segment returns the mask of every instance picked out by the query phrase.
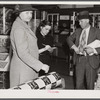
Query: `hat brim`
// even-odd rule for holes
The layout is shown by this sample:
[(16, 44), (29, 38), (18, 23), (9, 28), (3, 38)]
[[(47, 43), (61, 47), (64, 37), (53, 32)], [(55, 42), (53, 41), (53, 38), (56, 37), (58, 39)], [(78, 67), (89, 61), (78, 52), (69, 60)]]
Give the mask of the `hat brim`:
[(90, 19), (90, 16), (82, 15), (83, 16), (78, 16), (78, 20), (85, 19)]
[(38, 9), (32, 8), (25, 8), (21, 10), (18, 12), (29, 11), (33, 11)]
[(26, 8), (19, 10), (15, 10), (14, 13), (18, 13), (26, 11), (36, 11), (38, 9), (34, 8)]

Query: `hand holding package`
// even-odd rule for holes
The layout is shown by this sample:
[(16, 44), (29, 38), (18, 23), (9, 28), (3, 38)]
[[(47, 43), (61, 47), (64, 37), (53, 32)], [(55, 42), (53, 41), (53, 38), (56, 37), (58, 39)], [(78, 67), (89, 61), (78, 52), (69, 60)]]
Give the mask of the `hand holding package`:
[(42, 68), (43, 71), (44, 69), (45, 73), (48, 73), (49, 69), (49, 66), (46, 64), (44, 64)]
[[(96, 40), (91, 43), (86, 46), (89, 47), (90, 47), (94, 49), (100, 47), (100, 40)], [(92, 53), (88, 55), (93, 55), (95, 53)]]

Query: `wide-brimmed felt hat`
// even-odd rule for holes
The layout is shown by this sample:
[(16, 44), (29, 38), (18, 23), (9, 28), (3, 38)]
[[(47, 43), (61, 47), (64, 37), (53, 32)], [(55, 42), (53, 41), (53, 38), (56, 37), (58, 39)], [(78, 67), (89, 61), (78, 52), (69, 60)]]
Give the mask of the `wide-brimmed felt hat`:
[(17, 13), (25, 11), (29, 11), (38, 10), (34, 8), (33, 8), (31, 4), (17, 4), (15, 7), (15, 14), (17, 11)]
[(78, 20), (85, 19), (90, 19), (89, 12), (87, 11), (81, 11), (80, 13), (79, 11)]

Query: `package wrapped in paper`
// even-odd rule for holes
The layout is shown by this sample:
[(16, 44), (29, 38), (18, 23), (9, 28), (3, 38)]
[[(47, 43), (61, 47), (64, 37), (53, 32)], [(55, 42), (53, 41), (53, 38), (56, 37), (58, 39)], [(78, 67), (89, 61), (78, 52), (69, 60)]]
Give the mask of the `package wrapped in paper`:
[(46, 89), (54, 89), (62, 84), (62, 82), (61, 78), (59, 74), (55, 72), (50, 72), (52, 73), (49, 73), (46, 75), (41, 76), (35, 79), (29, 81), (25, 83), (19, 85), (9, 89), (22, 89), (20, 90), (24, 89), (22, 90), (31, 89), (37, 90)]
[[(90, 47), (94, 49), (100, 47), (100, 40), (96, 40), (91, 43), (86, 46), (89, 47)], [(94, 54), (95, 53), (92, 53), (88, 55), (90, 55), (90, 56)]]

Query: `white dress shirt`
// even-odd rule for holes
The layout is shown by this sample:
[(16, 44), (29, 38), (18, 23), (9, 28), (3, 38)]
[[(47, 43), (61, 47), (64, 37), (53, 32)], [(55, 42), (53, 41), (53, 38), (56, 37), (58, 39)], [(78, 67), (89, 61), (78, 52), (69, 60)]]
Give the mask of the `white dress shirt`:
[[(88, 26), (90, 27), (83, 29), (81, 34), (80, 37), (80, 41), (81, 41), (84, 30), (86, 31), (86, 43), (85, 47), (89, 46), (87, 44), (89, 34), (90, 28), (92, 26)], [(92, 53), (92, 55), (95, 54), (97, 54), (97, 52), (95, 48), (93, 48), (94, 53)], [(91, 54), (90, 53), (90, 55), (91, 55)]]
[[(92, 26), (88, 26), (90, 27), (83, 29), (81, 35), (80, 34), (79, 45), (82, 38), (82, 36), (84, 32), (85, 29), (86, 33), (86, 43), (85, 47), (89, 46), (87, 44), (89, 34), (90, 28)], [(92, 55), (94, 54), (98, 54), (95, 48), (93, 48), (94, 53), (92, 53)], [(74, 44), (71, 48), (73, 49), (75, 45)], [(78, 46), (78, 48), (79, 48), (79, 47)], [(80, 54), (81, 54), (81, 53), (80, 52)], [(91, 55), (91, 54), (90, 54), (90, 55)]]

